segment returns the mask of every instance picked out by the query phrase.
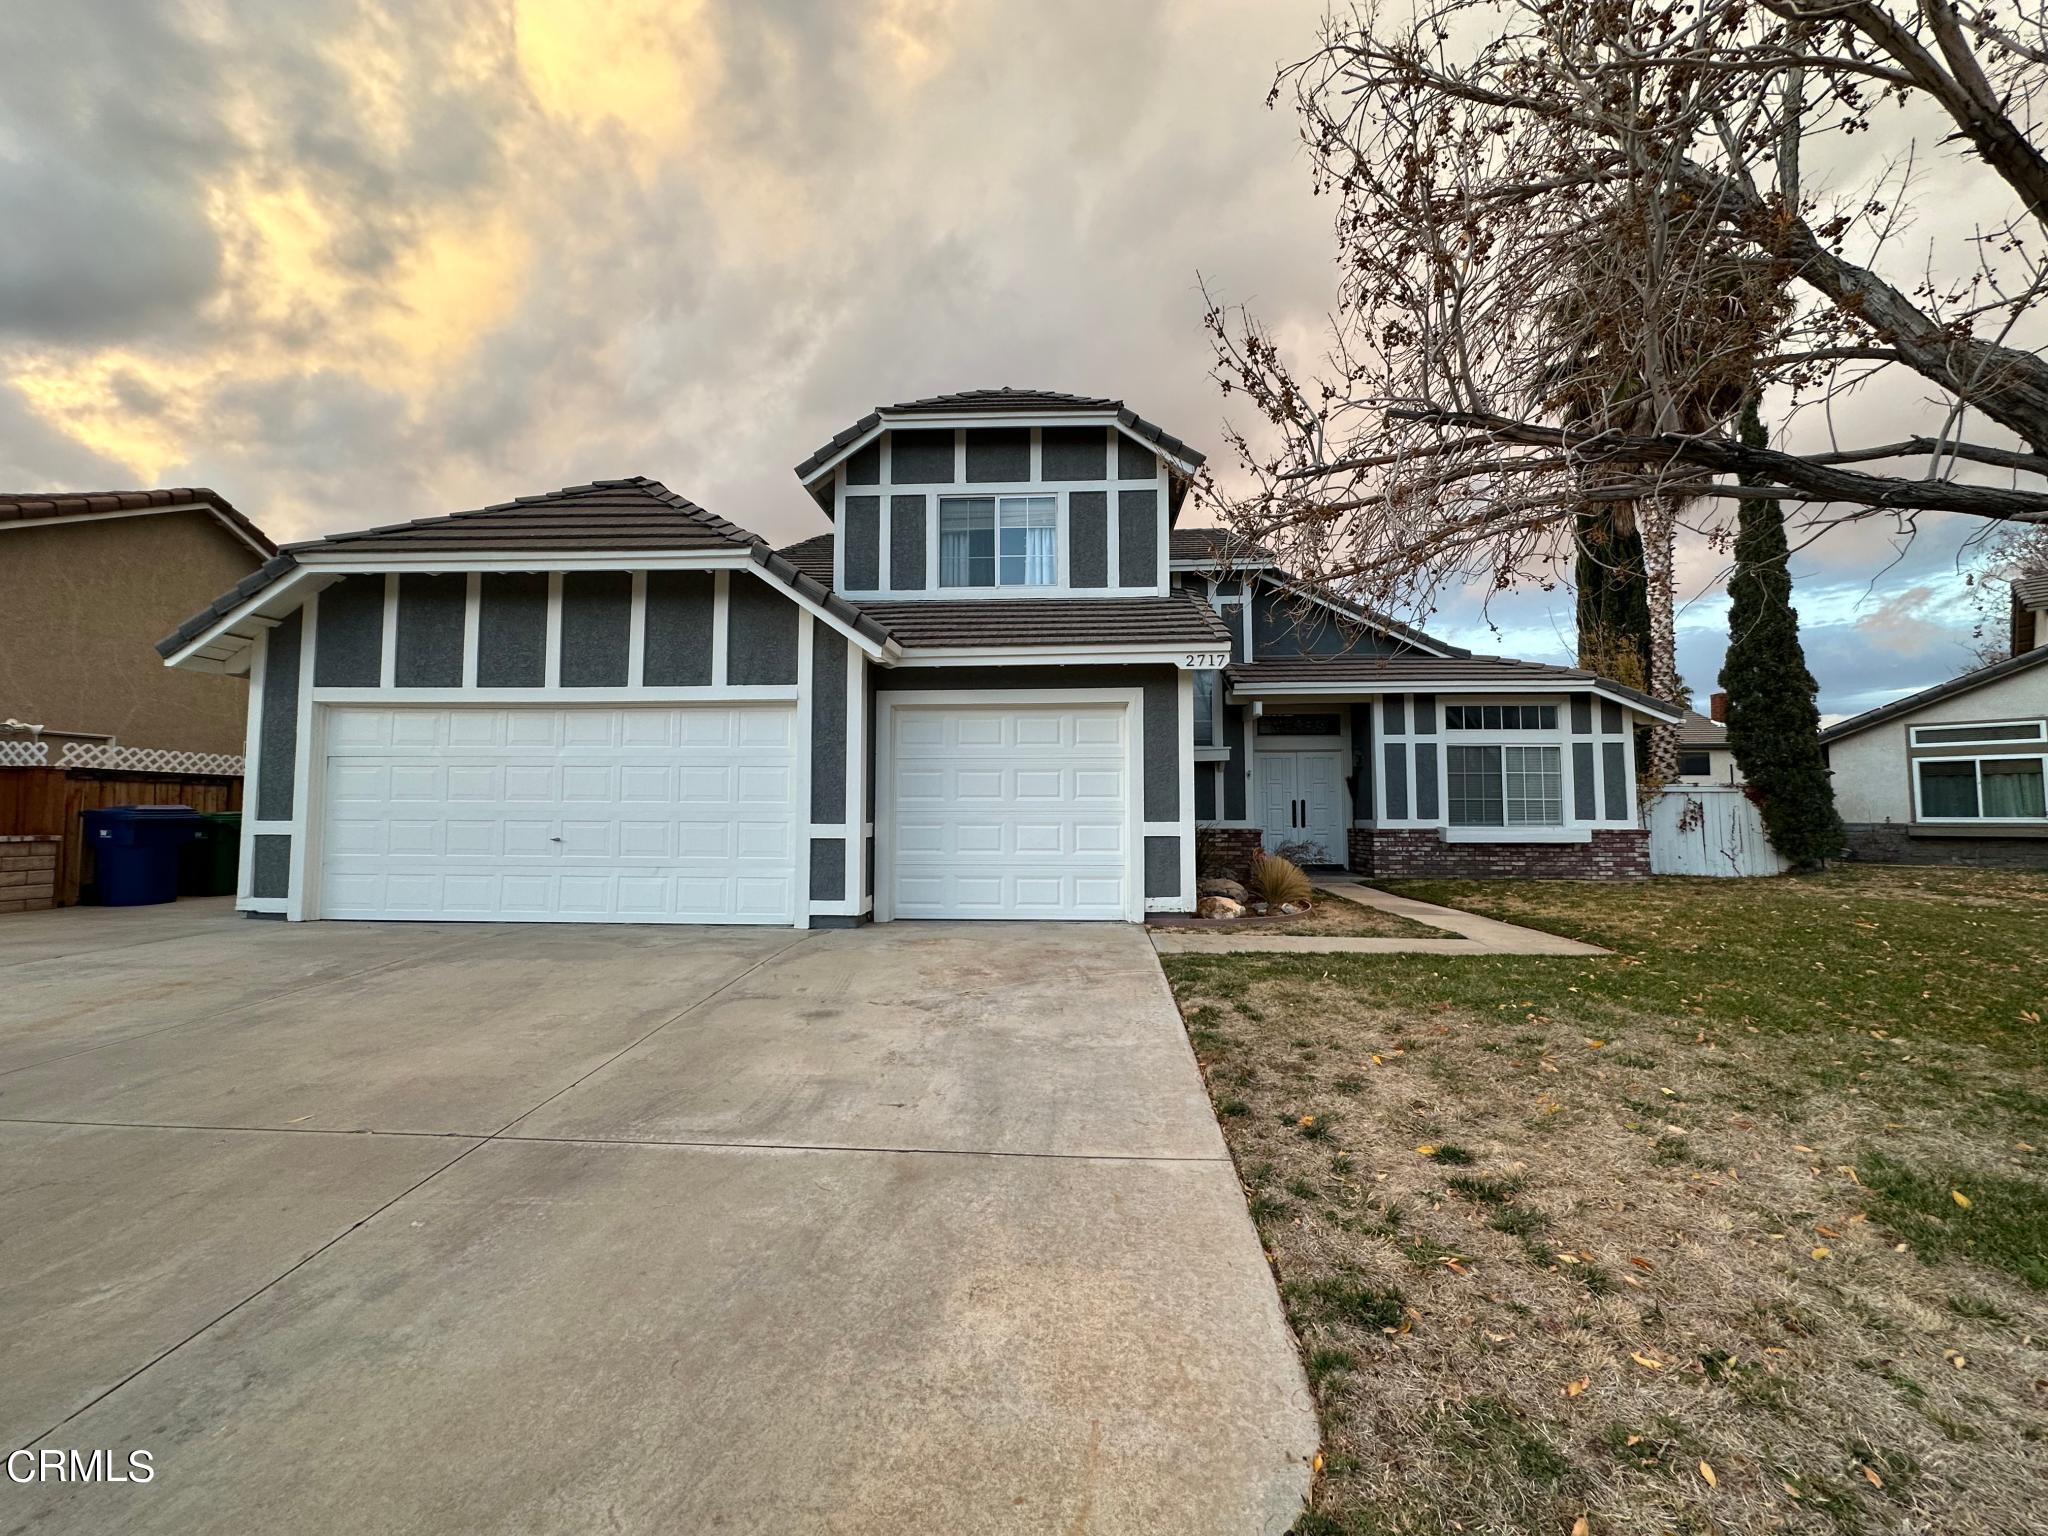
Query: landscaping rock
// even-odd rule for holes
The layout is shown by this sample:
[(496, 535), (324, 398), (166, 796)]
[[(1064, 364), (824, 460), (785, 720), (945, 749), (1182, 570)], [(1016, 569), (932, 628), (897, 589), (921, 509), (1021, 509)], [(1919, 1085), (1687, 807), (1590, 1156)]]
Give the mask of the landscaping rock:
[(1250, 904), (1250, 910), (1254, 915), (1263, 916), (1267, 915), (1270, 909), (1268, 904), (1263, 901), (1255, 901)]
[(1226, 898), (1241, 905), (1249, 903), (1251, 898), (1247, 888), (1237, 881), (1229, 878), (1213, 877), (1200, 880), (1197, 885), (1197, 896), (1213, 896)]
[(1225, 896), (1205, 895), (1198, 900), (1196, 916), (1206, 919), (1228, 919), (1241, 917), (1245, 910), (1242, 904)]
[(1304, 906), (1293, 903), (1284, 903), (1278, 908), (1280, 915), (1296, 915), (1308, 909)]

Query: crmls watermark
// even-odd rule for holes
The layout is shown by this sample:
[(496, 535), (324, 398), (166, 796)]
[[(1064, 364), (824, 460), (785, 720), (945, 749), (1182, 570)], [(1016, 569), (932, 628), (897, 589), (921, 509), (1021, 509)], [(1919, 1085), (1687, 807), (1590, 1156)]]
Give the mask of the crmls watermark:
[(123, 1461), (115, 1451), (47, 1448), (39, 1450), (21, 1449), (7, 1456), (7, 1477), (17, 1484), (46, 1483), (150, 1483), (155, 1475), (152, 1453), (146, 1450), (131, 1450)]

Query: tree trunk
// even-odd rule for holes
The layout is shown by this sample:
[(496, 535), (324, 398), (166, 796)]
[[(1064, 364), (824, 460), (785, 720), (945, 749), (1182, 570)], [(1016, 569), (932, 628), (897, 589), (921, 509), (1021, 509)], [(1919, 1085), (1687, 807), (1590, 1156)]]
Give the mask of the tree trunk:
[[(1683, 695), (1675, 658), (1675, 537), (1680, 501), (1675, 497), (1659, 496), (1646, 499), (1641, 505), (1640, 516), (1650, 633), (1650, 672), (1648, 692), (1660, 701), (1677, 704)], [(1646, 760), (1638, 770), (1651, 784), (1661, 787), (1678, 777), (1678, 726), (1658, 724), (1649, 728)]]

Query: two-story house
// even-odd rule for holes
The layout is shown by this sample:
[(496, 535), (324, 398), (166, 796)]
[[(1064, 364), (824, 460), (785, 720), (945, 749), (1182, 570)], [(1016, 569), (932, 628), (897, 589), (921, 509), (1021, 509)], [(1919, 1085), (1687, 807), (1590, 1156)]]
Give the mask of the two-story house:
[(1240, 864), (1259, 843), (1372, 872), (1643, 873), (1646, 859), (1634, 807), (1633, 724), (1677, 711), (1578, 671), (1475, 656), (1370, 614), (1306, 596), (1264, 558), (1229, 559), (1213, 532), (1174, 530), (1201, 454), (1111, 399), (994, 389), (877, 408), (796, 467), (832, 530), (780, 551), (649, 479), (617, 480), (294, 546), (160, 644), (169, 665), (251, 675), (245, 910), (290, 917), (835, 925), (916, 917), (1127, 920), (1192, 906), (1198, 863)]

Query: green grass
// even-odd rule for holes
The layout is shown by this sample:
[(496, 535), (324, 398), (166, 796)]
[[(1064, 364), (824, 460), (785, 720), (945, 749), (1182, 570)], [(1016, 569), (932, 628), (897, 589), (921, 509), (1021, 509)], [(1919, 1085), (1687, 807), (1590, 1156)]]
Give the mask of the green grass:
[[(1870, 1215), (1897, 1231), (1925, 1261), (1963, 1257), (2010, 1272), (2034, 1290), (2048, 1290), (2048, 1186), (2033, 1179), (1962, 1168), (1914, 1166), (1884, 1151), (1865, 1151), (1858, 1171), (1871, 1196)], [(1966, 1208), (1954, 1198), (1959, 1192), (1970, 1202)]]

